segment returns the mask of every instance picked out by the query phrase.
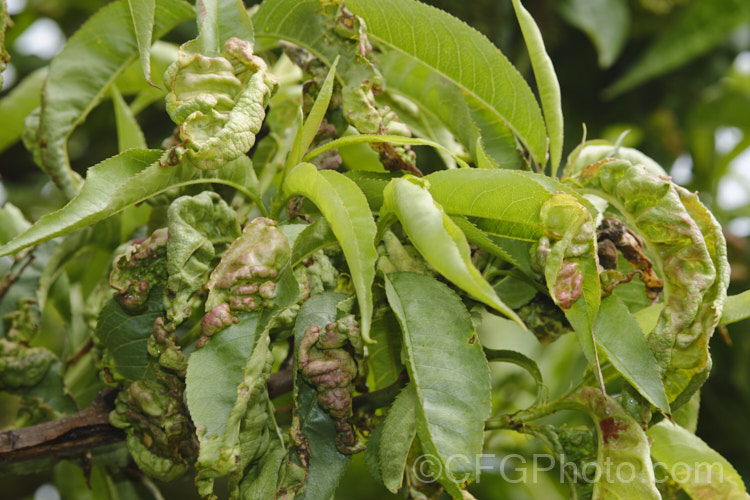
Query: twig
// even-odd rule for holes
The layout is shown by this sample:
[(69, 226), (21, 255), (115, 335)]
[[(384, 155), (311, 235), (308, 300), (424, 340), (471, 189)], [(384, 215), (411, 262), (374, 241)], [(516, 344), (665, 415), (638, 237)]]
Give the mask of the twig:
[[(97, 447), (114, 443), (125, 439), (125, 433), (109, 424), (109, 414), (114, 408), (114, 401), (119, 391), (113, 388), (107, 388), (101, 392), (90, 407), (64, 418), (28, 427), (0, 432), (0, 464), (40, 458), (73, 456)], [(269, 395), (272, 399), (292, 390), (293, 375), (290, 368), (271, 374), (268, 383)]]
[(101, 392), (90, 407), (62, 419), (25, 428), (0, 432), (0, 463), (12, 462), (53, 456), (62, 457), (74, 455), (91, 448), (113, 443), (124, 439), (125, 433), (109, 424), (108, 415), (114, 407), (114, 399), (118, 391), (109, 387)]
[(13, 284), (19, 279), (26, 268), (33, 261), (35, 257), (33, 253), (25, 253), (17, 255), (16, 259), (16, 263), (28, 255), (28, 259), (22, 263), (16, 274), (13, 274), (12, 269), (7, 272), (0, 281), (0, 302)]

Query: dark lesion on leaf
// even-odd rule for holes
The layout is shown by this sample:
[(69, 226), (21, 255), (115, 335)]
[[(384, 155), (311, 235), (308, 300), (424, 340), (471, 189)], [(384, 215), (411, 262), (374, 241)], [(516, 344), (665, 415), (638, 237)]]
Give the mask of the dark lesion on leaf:
[(610, 293), (614, 287), (621, 283), (629, 282), (637, 273), (646, 288), (646, 296), (653, 301), (658, 300), (663, 288), (663, 280), (656, 275), (653, 269), (653, 262), (646, 256), (641, 238), (630, 229), (625, 223), (614, 217), (608, 217), (603, 219), (597, 230), (599, 264), (606, 270), (615, 270), (618, 266), (618, 250), (635, 269), (635, 270), (610, 283), (604, 293)]

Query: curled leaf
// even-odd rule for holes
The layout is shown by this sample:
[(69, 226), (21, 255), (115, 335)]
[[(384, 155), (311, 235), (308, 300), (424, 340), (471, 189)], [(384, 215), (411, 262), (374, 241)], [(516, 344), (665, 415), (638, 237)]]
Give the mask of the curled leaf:
[(200, 169), (213, 170), (218, 168), (248, 152), (254, 143), (265, 116), (265, 109), (271, 96), (277, 87), (276, 77), (270, 73), (264, 60), (253, 55), (252, 43), (233, 37), (226, 41), (220, 56), (212, 57), (186, 51), (184, 47), (179, 52), (177, 61), (168, 68), (164, 78), (170, 89), (167, 98), (167, 111), (174, 122), (179, 126), (180, 144), (174, 147), (174, 154), (180, 159)]
[[(649, 344), (660, 365), (669, 400), (673, 401), (690, 383), (691, 378), (702, 372), (709, 362), (708, 340), (719, 321), (728, 283), (728, 264), (726, 258), (726, 244), (719, 225), (695, 195), (673, 184), (669, 177), (654, 174), (653, 162), (646, 162), (646, 166), (612, 158), (600, 160), (584, 166), (587, 151), (584, 147), (566, 168), (566, 175), (571, 181), (579, 184), (584, 192), (590, 192), (606, 199), (628, 219), (628, 225), (638, 231), (653, 259), (656, 271), (664, 281), (663, 302), (665, 306), (654, 329), (648, 335)], [(635, 159), (639, 157), (625, 151), (626, 155)]]
[(585, 411), (592, 418), (597, 434), (597, 473), (592, 498), (599, 499), (610, 498), (627, 499), (634, 498), (659, 500), (661, 496), (656, 488), (648, 438), (637, 422), (613, 399), (601, 393), (597, 388), (585, 387), (560, 402), (560, 406)]
[(191, 310), (188, 302), (194, 294), (200, 291), (212, 268), (213, 261), (219, 253), (216, 248), (222, 249), (231, 241), (240, 236), (240, 229), (235, 214), (225, 202), (215, 193), (206, 191), (193, 197), (183, 196), (173, 201), (168, 210), (167, 268), (169, 276), (165, 293), (165, 307), (167, 319), (177, 325), (183, 322), (190, 314)]

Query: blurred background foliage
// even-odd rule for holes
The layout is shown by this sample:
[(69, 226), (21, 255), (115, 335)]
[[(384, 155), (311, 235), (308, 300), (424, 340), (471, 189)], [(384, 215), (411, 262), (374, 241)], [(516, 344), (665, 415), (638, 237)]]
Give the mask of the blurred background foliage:
[[(750, 288), (750, 2), (746, 0), (526, 0), (524, 4), (538, 22), (561, 84), (566, 129), (565, 154), (586, 137), (615, 140), (626, 129), (625, 145), (638, 148), (658, 161), (677, 182), (697, 192), (724, 226), (732, 269), (730, 295)], [(63, 198), (34, 164), (9, 124), (34, 107), (22, 87), (40, 88), (44, 68), (66, 40), (103, 2), (99, 0), (7, 0), (13, 23), (5, 37), (12, 64), (4, 73), (3, 98), (14, 91), (16, 98), (0, 100), (0, 204), (11, 201), (32, 221), (61, 205)], [(745, 320), (719, 332), (712, 339), (713, 372), (703, 390), (697, 434), (727, 458), (750, 483), (750, 323)], [(531, 466), (533, 454), (546, 451), (536, 438), (504, 431), (490, 434), (486, 440), (487, 470), (470, 490), (479, 498), (566, 498), (566, 486), (559, 484), (559, 468), (535, 478), (529, 470), (523, 482), (522, 461)], [(585, 367), (572, 335), (544, 347), (503, 319), (491, 318), (480, 333), (488, 347), (519, 350), (539, 362), (552, 397), (563, 392)], [(433, 0), (428, 2), (468, 22), (495, 43), (526, 78), (533, 82), (530, 65), (510, 0)], [(118, 151), (112, 103), (107, 100), (100, 104), (76, 130), (68, 143), (72, 165), (80, 172)], [(41, 483), (54, 481), (69, 492), (64, 498), (95, 498), (112, 485), (97, 483), (96, 466), (92, 475), (90, 493), (81, 489), (86, 479), (65, 461), (36, 476), (4, 476), (4, 496), (47, 498), (54, 490), (39, 488)], [(494, 365), (494, 414), (517, 411), (534, 400), (535, 382), (519, 368)], [(336, 498), (387, 498), (369, 477), (359, 457), (341, 487)], [(150, 146), (157, 148), (172, 126), (159, 100), (137, 116)], [(189, 478), (161, 490), (169, 497), (190, 497)], [(181, 25), (167, 40), (189, 40), (193, 26)], [(11, 262), (0, 259), (0, 273)]]

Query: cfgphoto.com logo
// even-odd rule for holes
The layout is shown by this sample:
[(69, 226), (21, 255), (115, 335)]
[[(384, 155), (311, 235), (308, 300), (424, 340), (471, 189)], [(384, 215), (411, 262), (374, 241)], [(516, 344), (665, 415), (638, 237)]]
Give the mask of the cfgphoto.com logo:
[[(494, 454), (483, 454), (470, 458), (464, 455), (451, 455), (443, 464), (437, 456), (425, 454), (418, 457), (412, 465), (412, 475), (424, 483), (436, 482), (443, 475), (456, 482), (466, 481), (474, 476), (477, 483), (481, 482), (482, 474), (498, 475), (505, 481), (512, 483), (536, 483), (543, 474), (553, 474), (559, 477), (560, 483), (571, 479), (575, 482), (592, 483), (603, 481), (607, 483), (625, 483), (640, 481), (644, 471), (638, 470), (635, 464), (628, 462), (615, 463), (608, 457), (602, 463), (590, 462), (579, 464), (548, 454), (534, 454), (531, 458), (516, 454), (511, 454), (500, 457)], [(658, 484), (672, 478), (679, 483), (688, 482), (707, 484), (714, 482), (723, 482), (723, 468), (720, 463), (697, 462), (693, 463), (679, 462), (669, 465), (659, 462), (654, 462), (654, 469), (664, 473), (657, 474), (655, 481)]]

